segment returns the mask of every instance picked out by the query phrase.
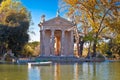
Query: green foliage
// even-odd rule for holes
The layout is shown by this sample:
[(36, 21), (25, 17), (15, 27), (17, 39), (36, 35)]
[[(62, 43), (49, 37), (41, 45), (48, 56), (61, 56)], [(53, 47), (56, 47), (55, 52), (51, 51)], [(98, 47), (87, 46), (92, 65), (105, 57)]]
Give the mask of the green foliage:
[(88, 41), (92, 42), (94, 40), (93, 33), (90, 32), (86, 35), (85, 36), (83, 39), (87, 42)]
[(28, 45), (30, 45), (33, 49), (37, 46), (40, 45), (40, 42), (35, 41), (33, 42), (29, 42)]
[(21, 51), (23, 46), (27, 43), (29, 39), (29, 35), (28, 35), (27, 31), (29, 27), (29, 22), (23, 22), (19, 23), (22, 24), (16, 27), (12, 27), (3, 25), (0, 25), (1, 30), (0, 31), (0, 42), (3, 43), (3, 42), (7, 44), (8, 45), (7, 48), (12, 49), (15, 54), (20, 53), (20, 51)]
[(30, 42), (25, 45), (23, 49), (22, 54), (26, 56), (38, 56), (40, 53), (40, 45), (39, 47), (40, 43), (41, 42), (34, 41), (36, 42)]
[(34, 51), (31, 47), (32, 46), (30, 46), (27, 44), (26, 44), (23, 49), (22, 54), (23, 55), (27, 57), (32, 55)]
[(40, 42), (34, 41), (36, 42), (29, 42), (28, 44), (34, 51), (32, 54), (32, 56), (36, 56), (40, 55)]
[(6, 48), (12, 49), (13, 53), (15, 53), (15, 57), (16, 55), (17, 57), (18, 53), (20, 54), (25, 44), (28, 42), (29, 38), (28, 31), (30, 23), (30, 15), (26, 8), (19, 2), (14, 2), (11, 0), (4, 0), (1, 4), (0, 9), (0, 13), (2, 18), (0, 18), (0, 43), (2, 44), (0, 44), (1, 46), (4, 42), (7, 45)]

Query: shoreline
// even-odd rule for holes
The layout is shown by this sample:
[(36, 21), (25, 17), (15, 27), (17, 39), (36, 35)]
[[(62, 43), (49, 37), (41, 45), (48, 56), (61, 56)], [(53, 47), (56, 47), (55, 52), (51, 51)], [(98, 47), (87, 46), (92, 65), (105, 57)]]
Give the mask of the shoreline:
[(67, 56), (69, 57), (63, 56), (39, 56), (41, 57), (33, 58), (20, 58), (15, 62), (8, 61), (4, 61), (0, 60), (0, 64), (26, 64), (30, 62), (44, 62), (51, 61), (53, 63), (77, 63), (90, 62), (119, 62), (120, 60), (114, 60), (99, 58), (94, 58), (88, 59), (83, 57), (79, 58), (74, 56)]

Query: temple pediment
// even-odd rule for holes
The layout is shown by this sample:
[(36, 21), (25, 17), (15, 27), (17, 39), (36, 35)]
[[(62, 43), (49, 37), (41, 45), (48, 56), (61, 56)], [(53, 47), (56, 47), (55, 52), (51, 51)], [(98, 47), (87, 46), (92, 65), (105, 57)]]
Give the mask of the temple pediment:
[(58, 27), (62, 26), (67, 27), (73, 27), (73, 23), (61, 17), (56, 17), (54, 18), (44, 22), (43, 25), (44, 26), (48, 26), (46, 27), (53, 26), (57, 26), (55, 27), (59, 26)]

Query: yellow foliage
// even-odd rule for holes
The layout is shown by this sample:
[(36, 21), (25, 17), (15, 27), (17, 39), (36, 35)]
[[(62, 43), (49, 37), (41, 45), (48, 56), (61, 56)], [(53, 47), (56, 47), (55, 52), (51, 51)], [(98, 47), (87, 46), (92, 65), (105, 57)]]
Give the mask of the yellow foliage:
[[(69, 9), (69, 15), (73, 15), (73, 14), (77, 16), (78, 15), (80, 15), (80, 19), (77, 20), (82, 21), (88, 21), (88, 23), (92, 28), (94, 32), (98, 31), (99, 33), (99, 30), (102, 30), (102, 27), (111, 27), (115, 28), (115, 25), (118, 30), (119, 28), (119, 24), (114, 22), (116, 20), (113, 20), (117, 17), (118, 18), (119, 16), (117, 15), (120, 15), (120, 12), (117, 10), (120, 9), (120, 7), (114, 4), (120, 1), (118, 0), (63, 0), (68, 4), (72, 6)], [(79, 12), (77, 12), (77, 15), (73, 13), (76, 13), (77, 10), (79, 10)], [(84, 22), (83, 25), (85, 25)], [(111, 16), (112, 14), (112, 18)], [(71, 8), (73, 9), (70, 9)], [(107, 11), (108, 10), (110, 11)]]
[(75, 6), (77, 4), (78, 0), (64, 0), (66, 3), (72, 5), (70, 6)]
[(2, 19), (0, 16), (0, 20), (1, 24), (11, 25), (10, 26), (12, 25), (13, 26), (19, 25), (19, 22), (29, 20), (29, 14), (25, 7), (19, 2), (13, 2), (13, 0), (5, 0), (1, 3), (0, 10), (0, 14), (2, 15)]
[[(108, 32), (106, 31), (114, 32), (120, 34), (120, 8), (119, 4), (117, 5), (115, 4), (120, 2), (120, 0), (63, 0), (65, 1), (67, 5), (72, 5), (68, 7), (71, 8), (71, 7), (75, 9), (76, 10), (73, 10), (69, 9), (69, 14), (77, 16), (80, 16), (77, 18), (76, 16), (75, 19), (78, 25), (80, 24), (81, 25), (82, 23), (82, 26), (89, 26), (91, 27), (87, 30), (88, 32), (86, 33), (92, 32), (94, 37), (94, 39), (93, 39), (96, 46), (96, 43), (98, 39), (99, 41), (99, 36), (104, 37), (100, 35), (102, 34), (106, 34)], [(93, 45), (94, 53), (96, 48), (95, 46), (94, 46)], [(89, 35), (88, 33), (87, 35)]]
[[(11, 0), (6, 0), (2, 2), (0, 8), (0, 13), (3, 12), (7, 11), (7, 9), (8, 11), (12, 2)], [(8, 8), (8, 6), (9, 6), (9, 7)]]

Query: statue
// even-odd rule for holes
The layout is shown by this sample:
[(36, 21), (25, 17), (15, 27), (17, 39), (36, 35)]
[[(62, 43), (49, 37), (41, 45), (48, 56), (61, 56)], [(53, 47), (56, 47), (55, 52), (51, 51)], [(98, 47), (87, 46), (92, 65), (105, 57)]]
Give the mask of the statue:
[(41, 18), (41, 20), (39, 24), (37, 25), (40, 26), (42, 29), (42, 25), (45, 21), (45, 15), (42, 15)]
[(57, 12), (56, 17), (59, 17), (59, 13), (60, 13), (58, 9)]
[(42, 15), (41, 18), (41, 22), (39, 23), (44, 23), (45, 21), (45, 15)]

